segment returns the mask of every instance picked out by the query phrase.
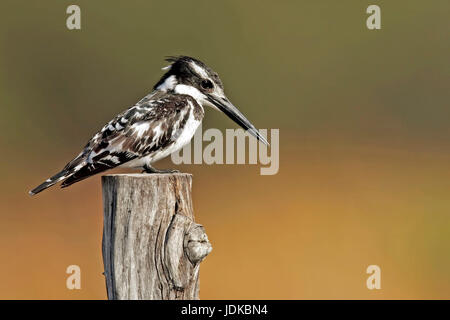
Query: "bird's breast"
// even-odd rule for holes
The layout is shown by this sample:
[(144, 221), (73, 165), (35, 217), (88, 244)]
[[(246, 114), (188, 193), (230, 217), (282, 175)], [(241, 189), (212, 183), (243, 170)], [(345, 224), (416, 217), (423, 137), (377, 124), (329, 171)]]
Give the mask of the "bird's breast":
[(165, 157), (172, 153), (177, 151), (182, 148), (190, 142), (194, 135), (202, 120), (204, 113), (203, 109), (200, 105), (201, 110), (199, 110), (195, 107), (199, 106), (194, 102), (189, 101), (190, 107), (189, 114), (184, 123), (180, 123), (178, 129), (173, 131), (172, 138), (172, 143), (166, 148), (157, 152), (151, 157), (151, 161), (156, 161)]
[(171, 123), (171, 128), (168, 126), (164, 126), (166, 130), (170, 130), (172, 135), (169, 143), (165, 145), (145, 156), (131, 161), (125, 164), (126, 167), (142, 167), (143, 165), (158, 161), (181, 149), (191, 141), (204, 116), (204, 109), (193, 99), (188, 97), (187, 102), (189, 107), (185, 109), (184, 117), (182, 114), (176, 121)]

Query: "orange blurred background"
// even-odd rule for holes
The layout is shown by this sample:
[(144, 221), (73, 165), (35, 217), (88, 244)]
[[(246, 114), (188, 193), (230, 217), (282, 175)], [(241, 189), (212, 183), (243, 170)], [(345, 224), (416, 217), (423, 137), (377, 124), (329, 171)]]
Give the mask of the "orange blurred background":
[[(38, 2), (5, 0), (0, 5), (0, 100), (2, 111), (0, 145), (2, 152), (0, 195), (0, 299), (106, 299), (101, 252), (102, 210), (100, 175), (63, 190), (55, 187), (31, 198), (26, 192), (53, 174), (78, 153), (91, 136), (119, 112), (138, 101), (159, 79), (166, 55), (184, 54), (199, 57), (219, 73), (231, 100), (259, 128), (280, 128), (280, 167), (278, 175), (260, 176), (260, 165), (183, 165), (177, 169), (194, 174), (193, 192), (196, 221), (204, 225), (214, 249), (201, 266), (201, 299), (450, 299), (450, 63), (449, 1), (375, 1), (381, 8), (382, 30), (370, 31), (365, 25), (367, 1), (229, 1), (223, 2), (75, 1), (81, 7), (82, 30), (70, 31), (65, 27), (66, 9), (73, 2), (49, 0)], [(222, 114), (207, 110), (203, 129), (237, 127)], [(66, 267), (73, 264), (81, 266), (82, 290), (66, 289)], [(375, 263), (381, 267), (381, 290), (366, 289), (366, 267)], [(155, 167), (174, 167), (167, 158)]]

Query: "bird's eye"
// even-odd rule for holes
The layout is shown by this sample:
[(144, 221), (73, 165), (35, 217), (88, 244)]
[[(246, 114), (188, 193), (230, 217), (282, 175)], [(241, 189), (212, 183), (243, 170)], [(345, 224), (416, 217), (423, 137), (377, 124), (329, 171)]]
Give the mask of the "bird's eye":
[(211, 89), (213, 88), (213, 84), (210, 80), (206, 79), (207, 80), (202, 80), (201, 85), (202, 88), (205, 89)]

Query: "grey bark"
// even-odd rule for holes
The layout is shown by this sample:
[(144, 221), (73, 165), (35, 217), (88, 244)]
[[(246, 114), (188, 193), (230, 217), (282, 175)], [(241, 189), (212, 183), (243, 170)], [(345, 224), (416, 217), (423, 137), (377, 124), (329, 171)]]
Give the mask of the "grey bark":
[(213, 250), (203, 227), (194, 222), (194, 218), (191, 194), (192, 176), (188, 174), (118, 174), (102, 176), (104, 215), (103, 242), (103, 257), (108, 299), (199, 299), (199, 263)]

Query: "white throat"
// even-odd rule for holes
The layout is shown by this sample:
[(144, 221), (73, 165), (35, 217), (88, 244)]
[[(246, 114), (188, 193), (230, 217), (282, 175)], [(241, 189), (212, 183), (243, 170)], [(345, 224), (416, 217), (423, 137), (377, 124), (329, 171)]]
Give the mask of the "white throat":
[(204, 105), (207, 104), (206, 96), (202, 93), (196, 88), (195, 87), (183, 84), (177, 84), (174, 89), (174, 92), (178, 94), (185, 94), (190, 96), (196, 100), (200, 105)]
[(188, 95), (195, 99), (198, 104), (202, 106), (209, 106), (217, 108), (209, 102), (204, 94), (196, 88), (192, 86), (183, 84), (178, 84), (176, 77), (173, 75), (169, 77), (155, 89), (166, 92), (171, 91), (175, 92), (177, 94), (183, 94)]

